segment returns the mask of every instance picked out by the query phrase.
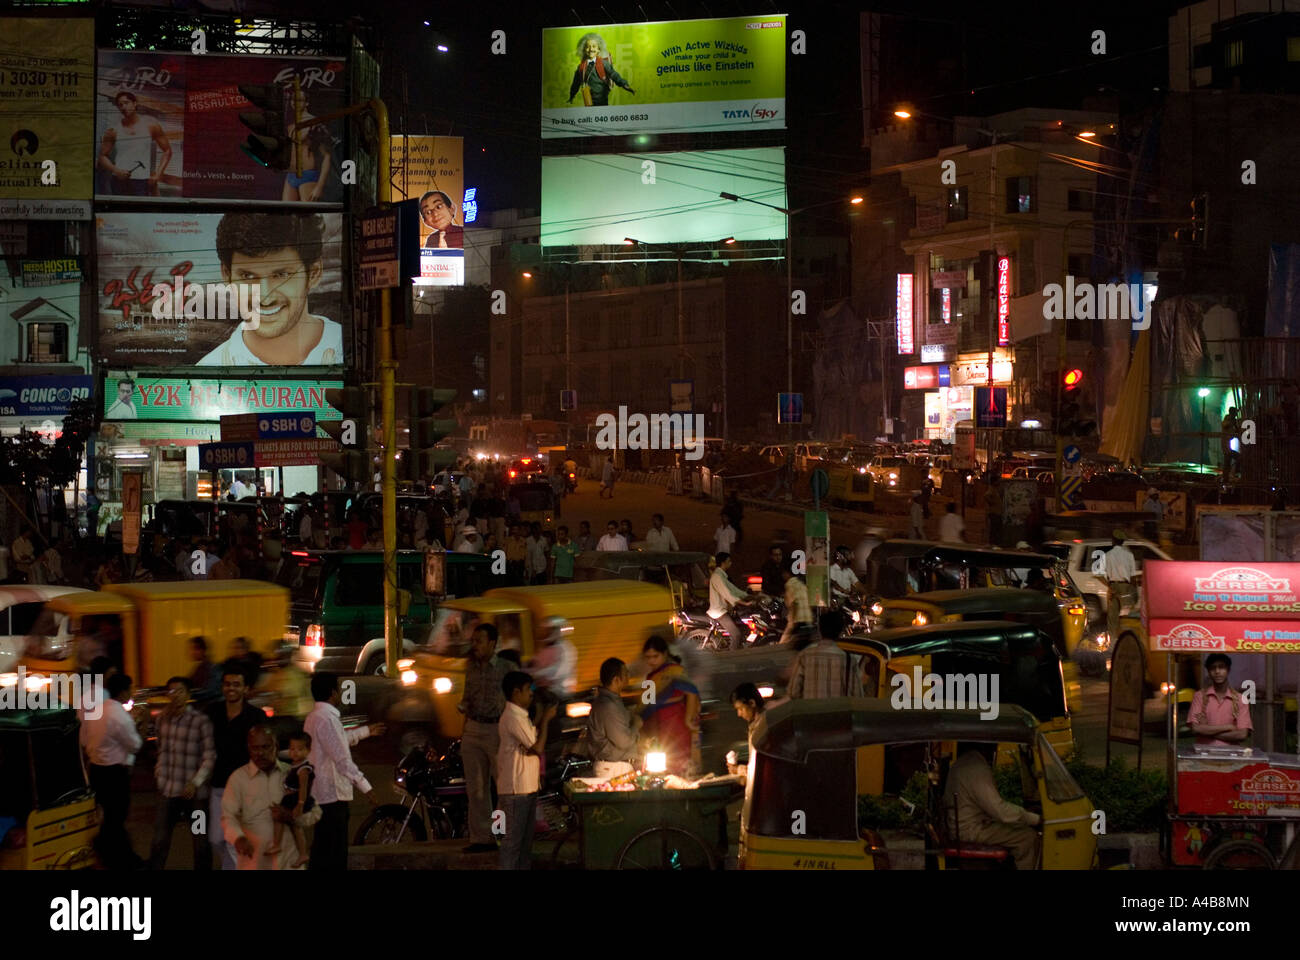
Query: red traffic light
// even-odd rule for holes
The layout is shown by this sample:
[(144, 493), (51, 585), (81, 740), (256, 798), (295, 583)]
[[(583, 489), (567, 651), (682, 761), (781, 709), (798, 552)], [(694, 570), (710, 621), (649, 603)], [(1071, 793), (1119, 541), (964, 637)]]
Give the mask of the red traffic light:
[(1067, 390), (1072, 390), (1076, 389), (1081, 385), (1084, 375), (1082, 369), (1074, 368), (1066, 372), (1063, 376), (1063, 384)]

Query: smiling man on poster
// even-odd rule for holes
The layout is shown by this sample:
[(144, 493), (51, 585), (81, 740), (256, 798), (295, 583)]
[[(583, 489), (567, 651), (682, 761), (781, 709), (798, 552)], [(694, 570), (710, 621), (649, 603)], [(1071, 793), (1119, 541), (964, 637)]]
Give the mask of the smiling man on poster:
[(216, 246), (224, 282), (257, 286), (257, 310), (252, 319), (236, 323), (230, 337), (197, 362), (201, 366), (267, 366), (335, 365), (343, 363), (343, 340), (341, 323), (308, 312), (308, 296), (322, 279), (324, 222), (318, 214), (296, 215), (258, 213), (231, 213), (223, 216), (217, 227)]

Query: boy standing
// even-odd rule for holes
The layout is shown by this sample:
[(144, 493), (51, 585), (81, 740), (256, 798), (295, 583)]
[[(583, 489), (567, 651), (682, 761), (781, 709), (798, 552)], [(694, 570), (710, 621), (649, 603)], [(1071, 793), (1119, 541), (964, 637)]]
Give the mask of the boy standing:
[(528, 710), (533, 701), (532, 678), (527, 672), (511, 671), (502, 680), (502, 689), (507, 701), (498, 726), (500, 743), (497, 762), (497, 781), (501, 808), (505, 815), (506, 835), (500, 851), (500, 868), (504, 870), (529, 869), (531, 865), (531, 848), (534, 834), (537, 796), (540, 786), (540, 759), (544, 754), (548, 726), (556, 711), (556, 705), (545, 706), (539, 718), (539, 728), (533, 726), (528, 717)]

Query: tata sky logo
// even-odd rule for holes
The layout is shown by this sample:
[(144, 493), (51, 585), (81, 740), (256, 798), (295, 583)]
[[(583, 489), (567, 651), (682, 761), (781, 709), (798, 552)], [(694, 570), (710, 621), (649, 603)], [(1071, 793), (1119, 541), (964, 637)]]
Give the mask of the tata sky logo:
[(780, 112), (776, 109), (759, 103), (756, 103), (747, 109), (722, 110), (723, 119), (732, 120), (748, 120), (752, 122), (761, 122), (775, 119)]

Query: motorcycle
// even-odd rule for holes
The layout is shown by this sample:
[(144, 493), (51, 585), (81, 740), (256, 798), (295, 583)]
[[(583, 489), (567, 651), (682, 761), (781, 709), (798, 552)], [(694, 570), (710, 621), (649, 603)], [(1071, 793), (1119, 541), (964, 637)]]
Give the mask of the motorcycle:
[(353, 840), (354, 845), (399, 843), (405, 838), (422, 842), (431, 835), (441, 840), (466, 836), (468, 831), (468, 798), (463, 763), (460, 753), (461, 740), (455, 740), (442, 755), (433, 747), (419, 747), (410, 751), (395, 767), (394, 782), (403, 798), (400, 803), (382, 805), (373, 810), (357, 830)]
[(566, 493), (576, 493), (577, 487), (577, 480), (575, 472), (568, 472), (565, 479), (566, 485)]
[[(747, 636), (742, 636), (741, 647), (750, 648), (779, 642), (786, 624), (782, 601), (760, 594), (749, 601), (737, 603), (732, 612), (732, 618)], [(693, 649), (708, 650), (723, 650), (732, 648), (732, 638), (720, 621), (708, 616), (707, 612), (682, 609), (673, 620), (677, 627), (677, 640)]]
[[(404, 840), (453, 839), (468, 836), (468, 794), (458, 738), (441, 754), (434, 748), (412, 749), (395, 768), (394, 781), (403, 798), (400, 803), (382, 805), (373, 810), (357, 830), (352, 841), (354, 845), (400, 843)], [(573, 777), (586, 774), (592, 765), (591, 760), (572, 752), (573, 739), (566, 729), (557, 745), (556, 756), (547, 762), (537, 805), (536, 836), (540, 839), (556, 838), (556, 856), (565, 844), (573, 841), (577, 821), (563, 796), (563, 783)]]

